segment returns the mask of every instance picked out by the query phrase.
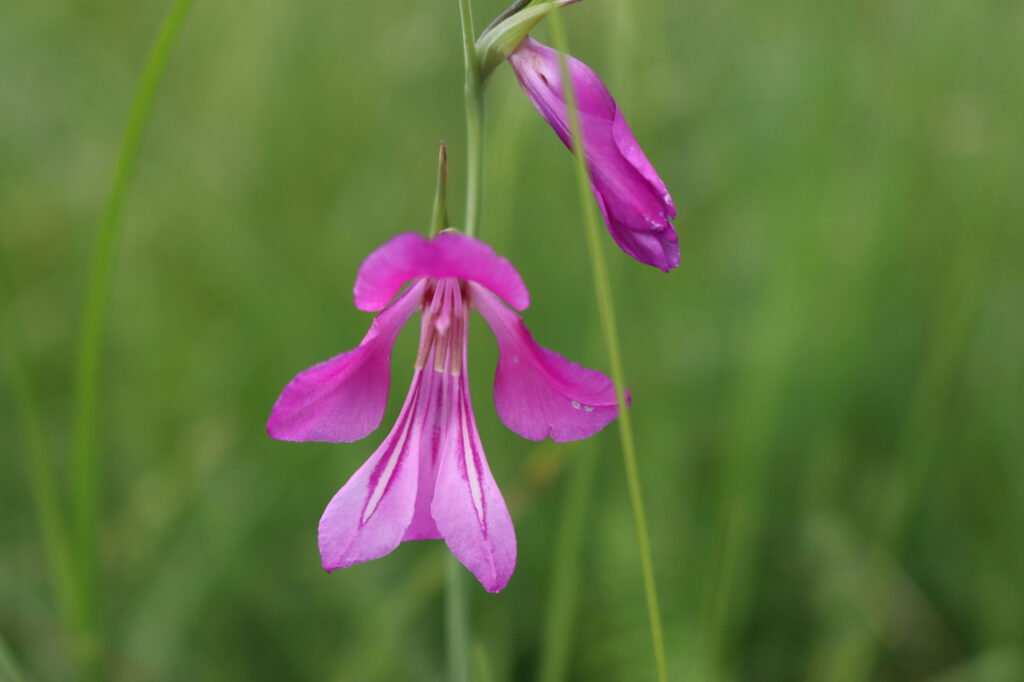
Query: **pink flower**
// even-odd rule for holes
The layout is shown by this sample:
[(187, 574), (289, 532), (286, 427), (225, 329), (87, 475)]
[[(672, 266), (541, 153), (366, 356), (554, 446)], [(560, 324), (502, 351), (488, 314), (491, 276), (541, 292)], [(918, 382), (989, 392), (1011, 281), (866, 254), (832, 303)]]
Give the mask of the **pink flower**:
[[(658, 267), (667, 272), (680, 264), (680, 254), (677, 236), (670, 222), (676, 215), (674, 204), (664, 184), (640, 148), (614, 100), (598, 76), (586, 64), (566, 55), (567, 67), (572, 79), (585, 155), (591, 177), (591, 186), (612, 237), (624, 252), (643, 263)], [(567, 112), (558, 50), (546, 47), (529, 36), (507, 57), (525, 93), (568, 148), (572, 149), (572, 131)]]
[(364, 438), (381, 423), (389, 390), (391, 349), (400, 330), (417, 309), (422, 315), (420, 340), (411, 386), (396, 423), (379, 448), (329, 502), (319, 524), (319, 543), (323, 566), (328, 571), (387, 555), (405, 540), (443, 538), (455, 556), (493, 593), (505, 588), (515, 566), (516, 542), (510, 515), (488, 467), (474, 419), (467, 378), (467, 337), (470, 307), (476, 308), (490, 325), (497, 339), (500, 355), (495, 378), (494, 399), (499, 417), (511, 429), (527, 439), (565, 441), (589, 437), (615, 418), (617, 411), (613, 384), (603, 373), (583, 368), (536, 344), (515, 311), (527, 308), (530, 296), (517, 270), (484, 243), (456, 232), (443, 232), (431, 240), (413, 232), (398, 235), (374, 251), (361, 265), (354, 288), (355, 306), (364, 311), (381, 311), (358, 347), (301, 372), (282, 390), (266, 425), (271, 437), (283, 440), (349, 442)]

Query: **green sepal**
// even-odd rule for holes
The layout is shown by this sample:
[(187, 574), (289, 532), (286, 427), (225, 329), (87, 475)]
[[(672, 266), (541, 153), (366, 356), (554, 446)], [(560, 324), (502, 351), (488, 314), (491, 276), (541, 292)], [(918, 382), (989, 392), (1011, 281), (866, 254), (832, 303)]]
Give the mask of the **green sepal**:
[(430, 232), (431, 237), (448, 227), (447, 196), (447, 189), (448, 173), (446, 145), (442, 139), (439, 152), (437, 181), (432, 213)]
[(548, 15), (552, 9), (569, 4), (576, 0), (558, 0), (554, 2), (544, 2), (516, 12), (487, 31), (477, 40), (476, 49), (480, 64), (481, 81), (485, 81), (493, 70), (507, 58), (538, 23)]

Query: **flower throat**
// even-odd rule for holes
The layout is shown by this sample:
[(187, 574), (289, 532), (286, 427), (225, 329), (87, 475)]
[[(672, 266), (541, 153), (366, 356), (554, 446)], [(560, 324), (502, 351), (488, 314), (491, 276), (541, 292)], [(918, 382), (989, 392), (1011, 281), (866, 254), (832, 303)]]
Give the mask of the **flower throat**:
[(433, 360), (434, 370), (438, 372), (448, 371), (452, 376), (459, 376), (462, 370), (466, 331), (468, 327), (469, 297), (463, 282), (456, 278), (448, 277), (437, 280), (431, 280), (423, 296), (422, 310), (423, 318), (420, 341), (415, 363), (415, 370), (421, 370), (427, 365), (433, 349)]

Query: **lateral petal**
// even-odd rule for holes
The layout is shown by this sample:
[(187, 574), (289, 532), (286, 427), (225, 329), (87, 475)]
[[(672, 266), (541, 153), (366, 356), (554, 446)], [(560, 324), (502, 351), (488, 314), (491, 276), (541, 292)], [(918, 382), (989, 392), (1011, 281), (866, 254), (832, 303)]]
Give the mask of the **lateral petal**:
[(535, 343), (519, 315), (509, 309), (490, 292), (478, 285), (470, 284), (471, 301), (492, 328), (499, 346), (499, 358), (495, 379), (494, 398), (498, 415), (506, 426), (523, 437), (537, 441), (550, 437), (557, 442), (586, 438), (600, 430), (617, 416), (617, 406), (613, 382), (601, 372), (585, 368)]
[(507, 584), (516, 565), (516, 543), (513, 525), (505, 503), (489, 469), (474, 420), (467, 381), (463, 372), (454, 398), (437, 478), (431, 513), (449, 548), (464, 566), (474, 574), (488, 592), (500, 592)]
[(378, 427), (385, 411), (390, 381), (390, 356), (395, 339), (409, 317), (420, 305), (426, 282), (421, 280), (415, 283), (374, 319), (369, 330), (359, 346), (301, 372), (283, 389), (271, 412), (267, 425), (268, 434), (276, 440), (350, 442), (363, 438)]

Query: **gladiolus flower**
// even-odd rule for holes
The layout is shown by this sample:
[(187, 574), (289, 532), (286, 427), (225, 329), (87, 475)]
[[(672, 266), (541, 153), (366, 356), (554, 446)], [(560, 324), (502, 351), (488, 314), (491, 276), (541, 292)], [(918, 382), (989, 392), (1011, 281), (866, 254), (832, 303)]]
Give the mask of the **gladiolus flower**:
[[(676, 215), (674, 204), (664, 184), (640, 148), (620, 110), (599, 77), (586, 65), (566, 54), (566, 64), (572, 80), (585, 157), (589, 170), (592, 189), (611, 235), (622, 250), (640, 262), (668, 271), (680, 265), (680, 254), (677, 235), (670, 222)], [(573, 149), (573, 134), (567, 111), (559, 52), (527, 36), (507, 58), (524, 92), (568, 148)]]
[(410, 390), (395, 424), (379, 448), (330, 501), (319, 523), (319, 544), (323, 567), (329, 571), (387, 555), (405, 540), (443, 538), (452, 552), (491, 593), (505, 588), (515, 566), (516, 544), (511, 518), (487, 464), (475, 422), (467, 378), (467, 339), (470, 307), (477, 309), (492, 328), (500, 348), (493, 395), (498, 414), (507, 427), (527, 439), (565, 441), (589, 437), (617, 416), (613, 382), (602, 373), (582, 367), (536, 344), (516, 312), (529, 306), (529, 293), (516, 269), (484, 243), (456, 232), (444, 231), (431, 240), (413, 232), (398, 235), (374, 251), (361, 265), (353, 291), (357, 309), (378, 312), (360, 346), (301, 372), (283, 389), (266, 424), (270, 436), (281, 440), (351, 442), (369, 435), (382, 421), (389, 389), (391, 349), (400, 330), (416, 309), (422, 313), (420, 340)]

